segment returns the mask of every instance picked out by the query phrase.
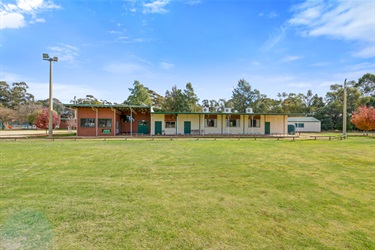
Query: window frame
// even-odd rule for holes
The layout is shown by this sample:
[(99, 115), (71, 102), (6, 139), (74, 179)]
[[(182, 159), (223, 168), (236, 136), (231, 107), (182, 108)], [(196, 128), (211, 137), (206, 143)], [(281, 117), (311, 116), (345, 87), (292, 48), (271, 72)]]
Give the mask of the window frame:
[[(101, 128), (111, 128), (113, 123), (112, 124), (112, 119), (110, 118), (101, 118), (99, 119), (98, 120), (98, 127)], [(108, 125), (108, 121), (110, 121), (110, 125)], [(101, 123), (104, 121), (104, 124)]]
[[(95, 128), (95, 118), (80, 118), (80, 127), (83, 128)], [(85, 125), (88, 124), (90, 125)]]
[(217, 119), (205, 119), (205, 127), (210, 128), (216, 128), (217, 126)]
[(172, 128), (176, 128), (176, 121), (165, 121), (165, 128), (167, 129)]
[(304, 128), (304, 123), (295, 123), (295, 127), (298, 128)]

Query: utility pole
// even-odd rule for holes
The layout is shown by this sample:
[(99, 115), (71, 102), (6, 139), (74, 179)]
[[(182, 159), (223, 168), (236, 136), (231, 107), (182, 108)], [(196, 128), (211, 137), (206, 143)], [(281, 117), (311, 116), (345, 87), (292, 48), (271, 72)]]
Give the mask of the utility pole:
[(343, 139), (346, 139), (347, 137), (347, 92), (346, 83), (347, 79), (345, 79), (344, 84), (344, 90), (343, 107), (343, 135)]

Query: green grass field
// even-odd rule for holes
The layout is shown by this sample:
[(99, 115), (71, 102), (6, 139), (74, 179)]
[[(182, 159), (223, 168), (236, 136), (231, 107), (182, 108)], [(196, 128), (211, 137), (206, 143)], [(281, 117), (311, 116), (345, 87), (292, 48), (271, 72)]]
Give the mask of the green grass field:
[(176, 140), (172, 141), (154, 140), (114, 141), (94, 140), (40, 140), (0, 141), (0, 249), (252, 249), (375, 249), (375, 138), (352, 137), (346, 140), (301, 140), (295, 141), (262, 139), (258, 140)]

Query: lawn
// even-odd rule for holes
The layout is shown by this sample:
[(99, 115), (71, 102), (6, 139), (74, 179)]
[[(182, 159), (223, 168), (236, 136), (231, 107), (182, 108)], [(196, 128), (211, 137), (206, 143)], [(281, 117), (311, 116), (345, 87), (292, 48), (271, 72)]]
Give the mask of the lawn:
[(137, 140), (131, 141), (117, 140), (32, 140), (0, 141), (0, 249), (247, 249), (251, 248), (262, 249), (375, 249), (375, 138), (353, 137), (346, 140), (252, 140), (248, 139), (236, 140)]

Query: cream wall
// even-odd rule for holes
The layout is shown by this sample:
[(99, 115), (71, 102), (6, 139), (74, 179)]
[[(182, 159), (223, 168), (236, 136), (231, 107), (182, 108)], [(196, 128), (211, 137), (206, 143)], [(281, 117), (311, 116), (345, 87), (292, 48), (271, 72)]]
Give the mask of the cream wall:
[[(270, 122), (270, 133), (272, 134), (279, 133), (283, 134), (287, 134), (288, 117), (285, 115), (281, 116), (269, 115), (265, 115), (265, 122)], [(263, 121), (263, 125), (264, 127), (264, 123)], [(264, 134), (264, 129), (263, 132)]]
[[(204, 114), (179, 114), (176, 120), (177, 122), (177, 134), (184, 135), (184, 121), (191, 121), (191, 126), (192, 134), (202, 134), (200, 135), (209, 134), (265, 134), (265, 122), (270, 122), (270, 133), (273, 134), (277, 133), (282, 134), (287, 134), (288, 120), (287, 115), (260, 115), (260, 127), (256, 127), (252, 128), (249, 126), (251, 115), (240, 115), (240, 127), (226, 127), (226, 115), (217, 115), (217, 127), (204, 127)], [(176, 128), (165, 128), (164, 114), (151, 114), (151, 134), (154, 135), (155, 133), (155, 121), (162, 121), (162, 130), (163, 134), (168, 135), (176, 135)]]

